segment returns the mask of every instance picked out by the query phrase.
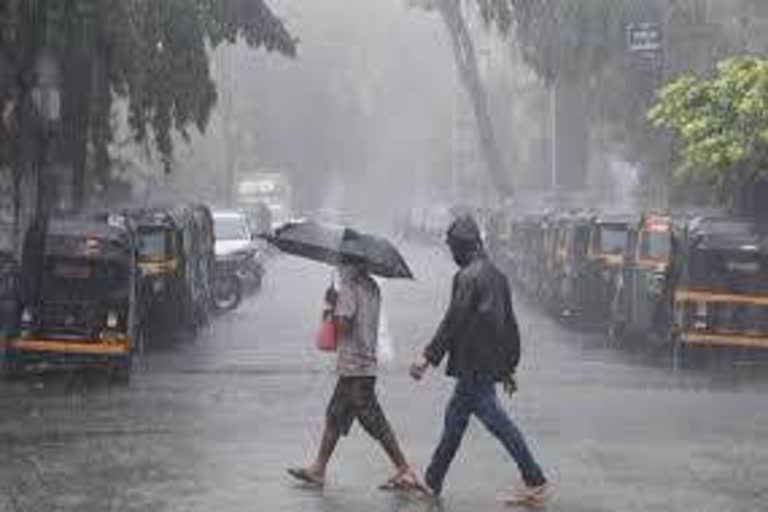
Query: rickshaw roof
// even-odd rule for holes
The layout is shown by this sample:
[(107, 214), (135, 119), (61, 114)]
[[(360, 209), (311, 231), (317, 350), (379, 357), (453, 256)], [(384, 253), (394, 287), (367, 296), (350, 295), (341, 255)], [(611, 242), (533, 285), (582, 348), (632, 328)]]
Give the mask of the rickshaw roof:
[[(45, 248), (46, 254), (64, 256), (80, 256), (95, 259), (125, 259), (129, 254), (132, 247), (132, 238), (126, 229), (106, 223), (88, 219), (70, 218), (63, 219), (51, 219), (48, 223), (46, 234), (46, 239), (56, 238), (56, 243), (46, 243)], [(64, 240), (83, 241), (82, 245), (62, 243)], [(78, 254), (78, 248), (83, 252)], [(93, 241), (89, 247), (89, 241)]]
[(744, 235), (748, 235), (756, 233), (756, 225), (751, 220), (738, 217), (698, 217), (690, 221), (689, 225), (689, 229), (692, 234), (709, 235), (730, 235), (735, 234)]
[(168, 209), (157, 207), (142, 208), (131, 208), (123, 210), (122, 214), (130, 217), (135, 224), (139, 227), (153, 226), (154, 227), (166, 227), (170, 228), (175, 227), (175, 221)]
[(723, 251), (735, 251), (766, 252), (768, 247), (764, 238), (759, 235), (755, 224), (751, 220), (735, 217), (709, 217), (693, 219), (689, 226), (689, 235), (695, 242), (697, 248), (702, 250)]
[(629, 214), (608, 214), (604, 215), (601, 215), (595, 218), (595, 223), (600, 224), (618, 224), (629, 225), (635, 222), (637, 217)]

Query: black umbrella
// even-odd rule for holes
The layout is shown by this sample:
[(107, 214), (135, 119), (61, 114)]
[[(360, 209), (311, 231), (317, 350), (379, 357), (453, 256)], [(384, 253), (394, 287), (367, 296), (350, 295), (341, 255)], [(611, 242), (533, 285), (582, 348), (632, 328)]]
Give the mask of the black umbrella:
[(278, 228), (273, 234), (264, 236), (270, 243), (286, 253), (334, 265), (355, 262), (362, 263), (368, 272), (385, 278), (413, 278), (411, 271), (396, 247), (385, 238), (362, 233), (349, 228), (318, 223), (311, 221), (289, 222)]

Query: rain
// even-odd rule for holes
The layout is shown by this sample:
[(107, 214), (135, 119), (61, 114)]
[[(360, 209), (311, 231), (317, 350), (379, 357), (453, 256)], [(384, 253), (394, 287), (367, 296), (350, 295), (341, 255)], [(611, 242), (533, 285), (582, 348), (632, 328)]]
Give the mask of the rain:
[(500, 510), (757, 512), (768, 508), (768, 169), (768, 3), (762, 0), (1, 0), (0, 5), (0, 511), (232, 511), (383, 512)]

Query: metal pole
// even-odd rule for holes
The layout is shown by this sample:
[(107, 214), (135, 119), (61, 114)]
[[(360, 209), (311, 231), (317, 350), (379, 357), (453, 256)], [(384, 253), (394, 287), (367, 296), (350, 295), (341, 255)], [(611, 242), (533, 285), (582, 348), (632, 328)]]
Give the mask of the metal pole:
[(223, 60), (224, 78), (223, 82), (227, 88), (224, 95), (223, 116), (225, 143), (226, 194), (226, 201), (228, 206), (233, 207), (235, 200), (235, 174), (234, 145), (232, 139), (234, 135), (232, 131), (233, 88), (231, 57), (227, 52), (234, 50), (228, 47), (224, 52)]
[(550, 118), (551, 140), (551, 144), (550, 148), (551, 152), (550, 159), (551, 166), (550, 170), (551, 186), (552, 190), (556, 191), (558, 183), (557, 178), (557, 170), (558, 166), (557, 149), (558, 140), (557, 133), (557, 79), (550, 85)]

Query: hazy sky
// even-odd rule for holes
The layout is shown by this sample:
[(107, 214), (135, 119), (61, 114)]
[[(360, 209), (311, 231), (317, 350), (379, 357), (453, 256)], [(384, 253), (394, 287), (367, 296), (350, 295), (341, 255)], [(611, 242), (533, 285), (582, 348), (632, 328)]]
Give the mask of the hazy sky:
[[(391, 208), (393, 199), (404, 200), (403, 194), (418, 195), (424, 190), (435, 192), (435, 175), (449, 174), (454, 111), (458, 90), (453, 59), (443, 25), (436, 14), (406, 8), (400, 0), (362, 0), (278, 0), (270, 3), (300, 41), (299, 54), (295, 61), (239, 47), (221, 49), (214, 55), (214, 72), (220, 87), (220, 98), (207, 135), (180, 151), (178, 181), (188, 187), (221, 185), (227, 164), (227, 146), (236, 167), (244, 170), (263, 167), (284, 170), (294, 176), (303, 198), (332, 207), (354, 207), (357, 197), (366, 196), (366, 207)], [(227, 144), (225, 125), (230, 124), (231, 138)], [(382, 204), (371, 204), (371, 190)]]

